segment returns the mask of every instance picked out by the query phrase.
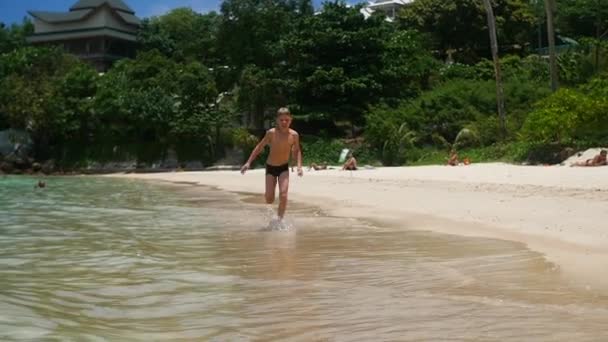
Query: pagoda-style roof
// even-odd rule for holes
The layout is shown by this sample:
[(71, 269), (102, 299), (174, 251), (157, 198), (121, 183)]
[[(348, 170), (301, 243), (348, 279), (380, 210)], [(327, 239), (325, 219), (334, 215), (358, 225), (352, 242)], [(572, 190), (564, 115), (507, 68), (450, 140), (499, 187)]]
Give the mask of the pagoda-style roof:
[(94, 14), (96, 10), (105, 5), (107, 6), (128, 25), (139, 26), (141, 22), (139, 18), (134, 15), (135, 13), (130, 7), (120, 0), (80, 0), (70, 8), (70, 12), (27, 11), (29, 14), (36, 19), (49, 24), (53, 24), (72, 23), (86, 20), (90, 16)]
[(138, 17), (131, 13), (126, 13), (121, 11), (117, 11), (119, 12), (116, 12), (125, 22), (129, 24), (138, 26), (141, 24), (141, 20)]
[(135, 13), (128, 5), (121, 0), (80, 0), (70, 8), (70, 11), (73, 11), (87, 9), (95, 9), (105, 4), (107, 4), (112, 8), (116, 10), (126, 12), (131, 14)]
[(28, 42), (38, 45), (54, 45), (61, 46), (66, 52), (90, 63), (100, 72), (106, 72), (117, 59), (133, 57), (136, 51), (137, 34), (141, 24), (140, 20), (132, 9), (122, 0), (75, 0), (75, 4), (65, 12), (31, 11), (27, 12), (33, 17), (34, 33), (27, 37)]
[(60, 41), (80, 39), (84, 39), (102, 36), (114, 38), (126, 41), (135, 42), (137, 37), (132, 32), (124, 31), (107, 27), (103, 27), (101, 28), (90, 28), (56, 32), (40, 33), (29, 36), (27, 39), (30, 43), (39, 43), (51, 41)]
[(65, 22), (78, 21), (83, 19), (93, 11), (91, 8), (87, 10), (80, 10), (68, 12), (59, 12), (37, 11), (28, 11), (28, 13), (34, 17), (48, 23), (58, 23)]

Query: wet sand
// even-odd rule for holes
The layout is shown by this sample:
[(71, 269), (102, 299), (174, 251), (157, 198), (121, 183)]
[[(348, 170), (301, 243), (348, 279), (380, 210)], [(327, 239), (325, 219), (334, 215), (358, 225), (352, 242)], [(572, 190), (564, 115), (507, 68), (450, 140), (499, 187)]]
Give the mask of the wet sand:
[[(541, 253), (551, 262), (555, 263), (570, 282), (588, 289), (608, 289), (608, 278), (605, 274), (608, 264), (608, 168), (535, 167), (500, 164), (480, 164), (463, 167), (449, 167), (441, 166), (382, 168), (352, 172), (335, 170), (305, 172), (305, 177), (299, 178), (293, 174), (290, 189), (290, 200), (311, 203), (336, 216), (368, 219), (379, 223), (414, 230), (426, 230), (465, 236), (487, 237), (520, 242)], [(234, 192), (249, 192), (262, 194), (264, 190), (263, 170), (253, 170), (244, 175), (230, 171), (116, 175), (110, 176), (174, 182), (189, 182), (207, 185)]]

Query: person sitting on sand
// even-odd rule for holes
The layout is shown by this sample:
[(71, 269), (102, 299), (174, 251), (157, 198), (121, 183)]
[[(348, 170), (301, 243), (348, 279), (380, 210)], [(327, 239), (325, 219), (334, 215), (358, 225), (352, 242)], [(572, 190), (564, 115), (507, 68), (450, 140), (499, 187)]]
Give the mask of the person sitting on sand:
[(342, 170), (348, 170), (352, 171), (357, 170), (357, 161), (352, 152), (350, 152), (346, 161), (343, 165), (343, 166)]
[(580, 162), (572, 164), (571, 166), (579, 166), (588, 167), (601, 166), (608, 165), (607, 160), (607, 156), (608, 152), (605, 150), (601, 150), (600, 153), (593, 158), (592, 159), (588, 159), (584, 162)]
[(458, 154), (457, 154), (456, 150), (452, 149), (448, 160), (447, 165), (452, 166), (458, 166), (459, 164)]
[(318, 164), (314, 163), (312, 163), (309, 168), (308, 170), (314, 169), (315, 171), (326, 170), (327, 170), (328, 166), (327, 163)]

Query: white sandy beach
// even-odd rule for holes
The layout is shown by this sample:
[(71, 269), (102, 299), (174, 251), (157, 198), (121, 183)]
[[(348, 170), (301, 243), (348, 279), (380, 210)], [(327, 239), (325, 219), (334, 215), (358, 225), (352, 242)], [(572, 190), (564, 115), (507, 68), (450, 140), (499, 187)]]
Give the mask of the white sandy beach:
[[(544, 254), (563, 269), (568, 278), (585, 287), (608, 287), (608, 277), (604, 274), (608, 266), (608, 167), (586, 168), (574, 168), (562, 166), (540, 167), (499, 164), (478, 164), (458, 167), (436, 166), (382, 168), (350, 172), (335, 170), (305, 172), (303, 179), (291, 174), (290, 200), (313, 203), (329, 214), (362, 218), (409, 229), (426, 230), (462, 235), (479, 236), (519, 241)], [(253, 192), (262, 195), (264, 190), (264, 170), (258, 169), (243, 175), (236, 171), (186, 172), (112, 175), (121, 177), (176, 182), (193, 182), (235, 192)]]

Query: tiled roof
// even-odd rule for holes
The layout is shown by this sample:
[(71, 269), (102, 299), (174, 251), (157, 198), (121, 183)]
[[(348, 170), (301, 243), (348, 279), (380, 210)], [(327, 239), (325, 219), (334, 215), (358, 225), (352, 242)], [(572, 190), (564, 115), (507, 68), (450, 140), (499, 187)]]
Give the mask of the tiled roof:
[(29, 14), (36, 18), (48, 23), (57, 23), (64, 22), (77, 21), (82, 19), (94, 10), (90, 9), (86, 9), (84, 10), (77, 10), (69, 12), (56, 12), (34, 11), (29, 11)]
[(83, 9), (93, 9), (101, 6), (106, 2), (111, 8), (133, 14), (135, 13), (128, 5), (121, 0), (80, 0), (69, 9), (72, 11)]
[(117, 11), (114, 13), (117, 13), (123, 20), (129, 24), (138, 26), (141, 24), (141, 20), (137, 17), (134, 15), (130, 13), (126, 13), (121, 11)]

